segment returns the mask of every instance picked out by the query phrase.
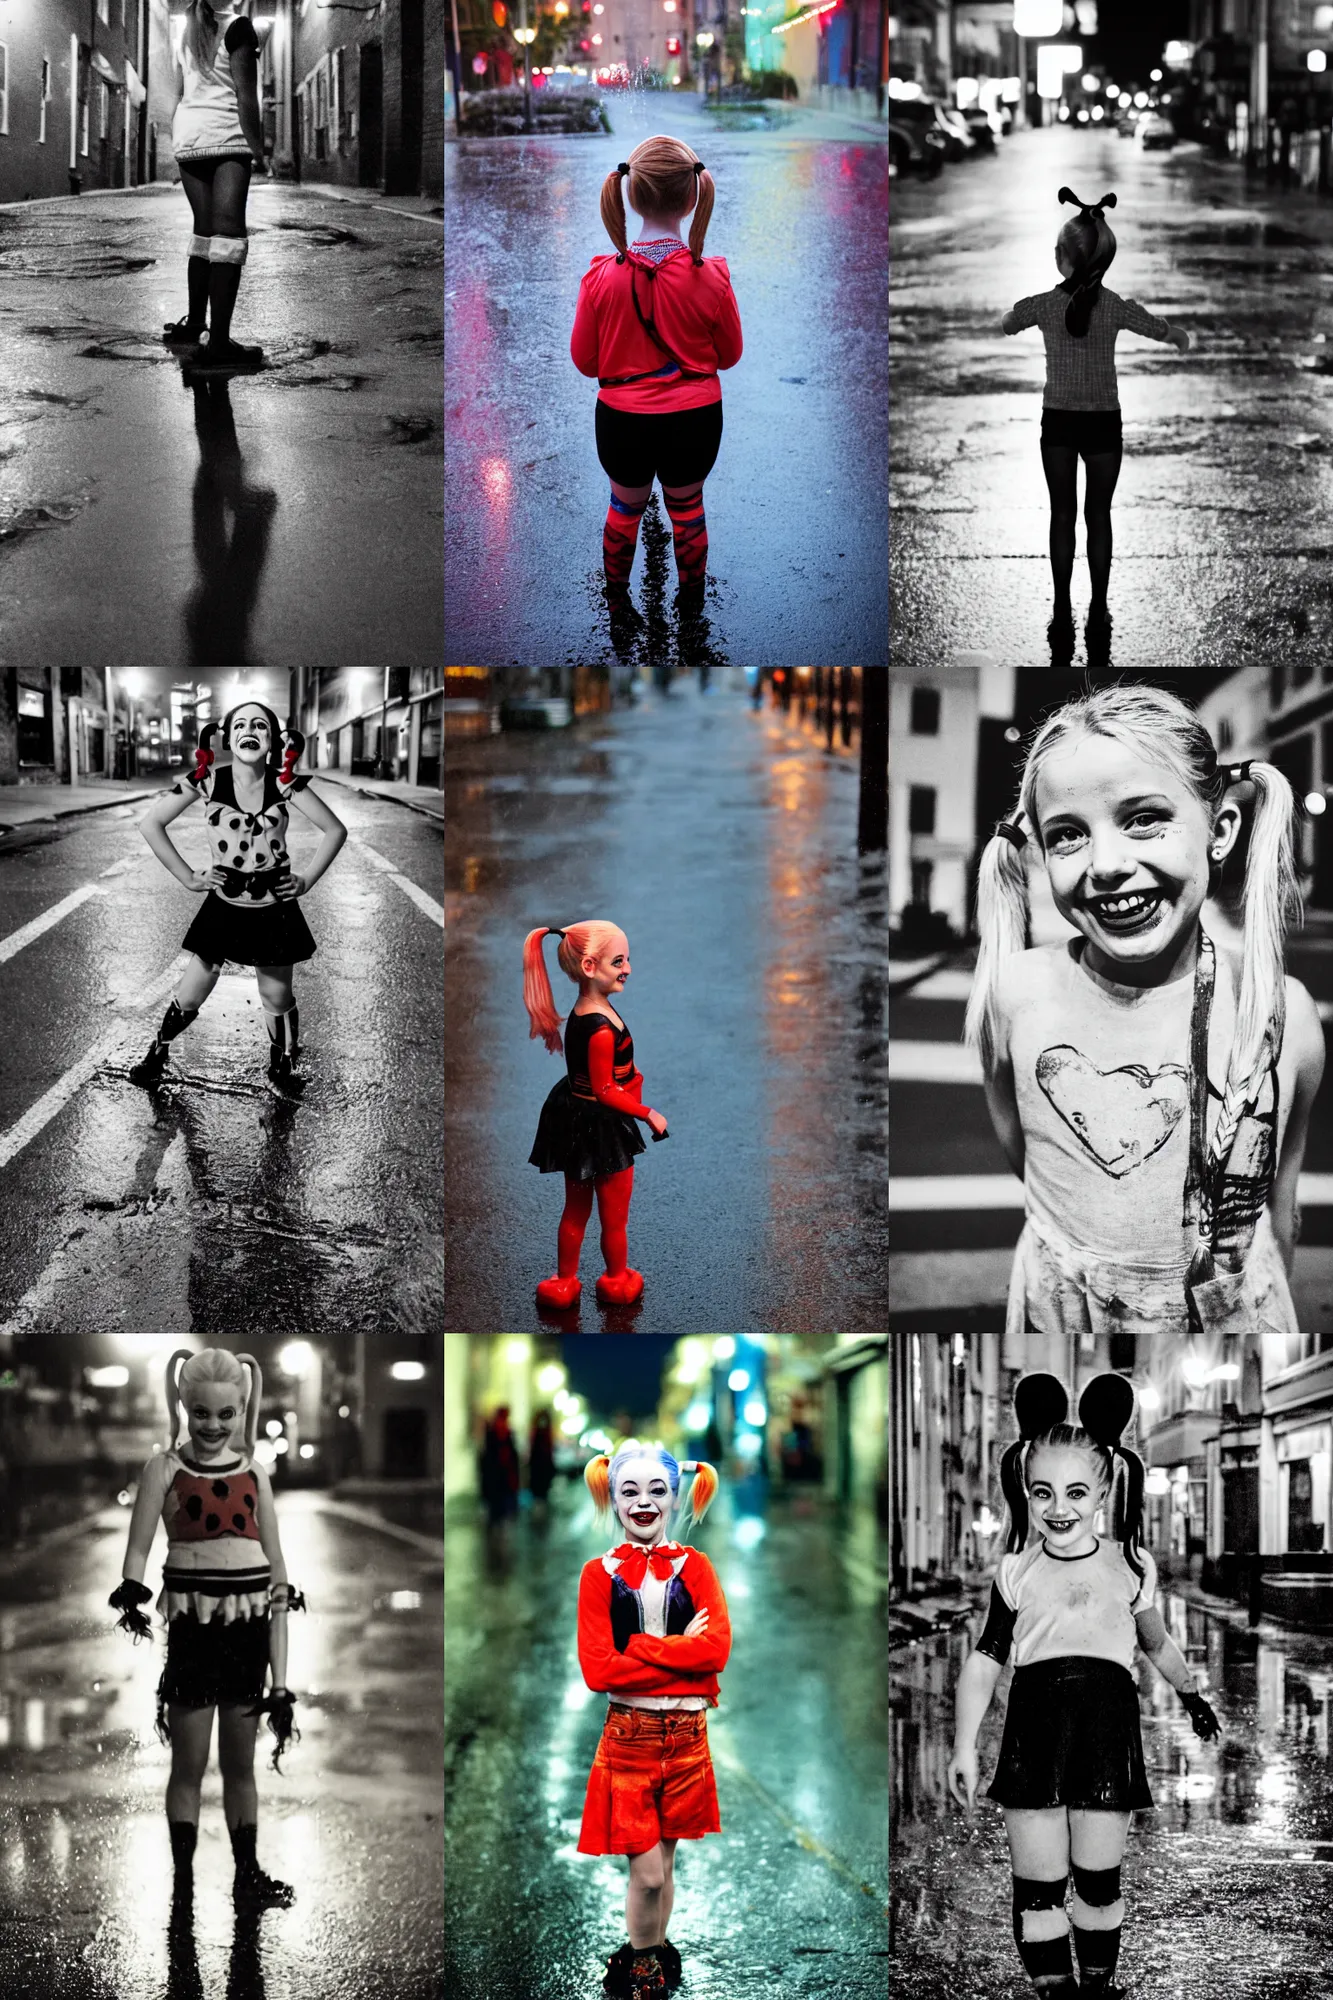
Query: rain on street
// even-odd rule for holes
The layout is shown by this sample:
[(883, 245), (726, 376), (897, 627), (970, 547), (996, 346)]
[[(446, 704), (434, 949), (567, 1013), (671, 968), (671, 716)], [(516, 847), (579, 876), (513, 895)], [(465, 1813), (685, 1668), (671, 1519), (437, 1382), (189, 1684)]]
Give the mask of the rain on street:
[[(1333, 1854), (1333, 1776), (1329, 1764), (1333, 1681), (1333, 1640), (1268, 1622), (1251, 1631), (1241, 1610), (1214, 1615), (1165, 1585), (1160, 1597), (1169, 1632), (1207, 1689), (1223, 1725), (1220, 1742), (1205, 1745), (1195, 1737), (1177, 1696), (1143, 1661), (1138, 1664), (1145, 1760), (1156, 1809), (1132, 1816), (1124, 1867), (1126, 1915), (1118, 1979), (1141, 2000), (1324, 2000), (1333, 1986), (1333, 1951), (1327, 1917)], [(989, 2000), (1032, 1992), (1012, 1942), (1009, 1862), (1001, 1811), (982, 1796), (997, 1756), (1011, 1669), (1006, 1670), (979, 1741), (982, 1782), (972, 1817), (948, 1799), (945, 1775), (953, 1737), (953, 1690), (959, 1670), (984, 1621), (982, 1607), (955, 1629), (899, 1646), (889, 1655), (893, 1804), (894, 1971), (913, 2000)]]
[[(856, 858), (857, 769), (771, 710), (754, 713), (729, 681), (704, 692), (684, 678), (638, 704), (558, 732), (512, 733), (455, 745), (445, 764), (448, 987), (445, 1320), (448, 1331), (540, 1331), (534, 1286), (553, 1269), (561, 1183), (527, 1163), (543, 1099), (564, 1069), (530, 1033), (522, 1002), (522, 942), (531, 927), (597, 915), (621, 924), (629, 938), (633, 971), (623, 1004), (648, 1102), (665, 1109), (671, 1137), (638, 1160), (629, 1223), (629, 1261), (647, 1280), (641, 1308), (599, 1308), (593, 1296), (599, 1261), (595, 1217), (584, 1245), (582, 1322), (563, 1331), (882, 1331), (887, 1261), (884, 1134), (885, 878), (882, 864)], [(558, 970), (551, 975), (557, 1008), (567, 1015), (576, 991)]]
[[(885, 1989), (884, 1593), (887, 1572), (881, 1528), (854, 1514), (840, 1529), (809, 1494), (763, 1498), (759, 1485), (725, 1481), (717, 1504), (692, 1538), (715, 1566), (728, 1601), (735, 1646), (709, 1726), (723, 1834), (680, 1846), (672, 1935), (686, 1959), (689, 2000), (782, 1999), (883, 2000)], [(580, 1565), (607, 1545), (582, 1485), (555, 1489), (547, 1521), (529, 1512), (489, 1536), (484, 1524), (449, 1520), (446, 1592), (447, 1783), (446, 1968), (455, 2000), (595, 2000), (608, 1954), (623, 1936), (624, 1863), (577, 1854), (578, 1819), (606, 1702), (586, 1688), (577, 1661), (574, 1611)], [(522, 1839), (513, 1839), (513, 1813), (521, 1800)]]
[(267, 363), (259, 374), (190, 383), (161, 340), (161, 326), (182, 312), (190, 217), (183, 192), (174, 186), (0, 209), (0, 322), (7, 360), (0, 388), (0, 640), (6, 656), (77, 668), (104, 658), (190, 664), (420, 662), (438, 660), (441, 592), (440, 217), (349, 201), (262, 179), (251, 189), (250, 248), (236, 318), (237, 338), (262, 343)]
[[(351, 831), (346, 848), (303, 905), (319, 949), (296, 973), (307, 1088), (299, 1105), (276, 1100), (264, 1086), (268, 1042), (252, 971), (229, 966), (195, 1022), (173, 1046), (168, 1087), (150, 1094), (124, 1077), (154, 1034), (183, 962), (178, 946), (198, 901), (166, 876), (138, 832), (142, 803), (16, 830), (0, 842), (0, 997), (8, 1039), (0, 1095), (0, 1331), (186, 1327), (240, 1335), (280, 1318), (295, 1334), (335, 1323), (348, 1330), (387, 1331), (399, 1311), (405, 1324), (434, 1324), (440, 1221), (440, 830), (418, 813), (329, 784), (324, 795)], [(178, 820), (172, 834), (192, 867), (207, 866), (202, 820)], [(293, 863), (318, 843), (315, 831), (295, 819)], [(26, 928), (76, 899), (38, 936)]]
[[(449, 257), (445, 299), (449, 346), (446, 661), (488, 664), (605, 663), (613, 657), (602, 596), (601, 533), (608, 491), (592, 439), (596, 385), (575, 373), (568, 346), (580, 281), (593, 255), (610, 251), (597, 206), (602, 179), (643, 138), (662, 131), (683, 137), (707, 164), (718, 189), (706, 254), (726, 256), (740, 306), (746, 353), (722, 378), (725, 432), (717, 466), (705, 488), (710, 540), (707, 649), (719, 665), (884, 664), (886, 639), (885, 251), (887, 168), (882, 129), (839, 138), (716, 128), (693, 93), (619, 92), (608, 100), (608, 136), (459, 141), (446, 150)], [(676, 588), (669, 533), (657, 499), (645, 517), (632, 591), (649, 624), (636, 647), (666, 659), (671, 645), (663, 592)], [(650, 575), (650, 551), (664, 567)]]
[(153, 1644), (132, 1645), (105, 1602), (118, 1579), (129, 1515), (115, 1506), (6, 1565), (0, 1587), (0, 1773), (7, 1803), (0, 1819), (0, 1990), (8, 2000), (192, 2000), (225, 1992), (256, 2000), (436, 2000), (440, 1992), (440, 1562), (426, 1540), (339, 1516), (337, 1505), (305, 1491), (277, 1496), (284, 1553), (309, 1607), (291, 1622), (291, 1671), (301, 1735), (276, 1774), (257, 1757), (260, 1863), (298, 1888), (293, 1909), (236, 1916), (215, 1749), (203, 1787), (193, 1924), (171, 1923), (172, 1865), (162, 1800), (171, 1756), (154, 1735), (155, 1692), (165, 1653), (159, 1623)]
[[(1043, 369), (1040, 335), (1003, 336), (999, 319), (1015, 300), (1057, 283), (1052, 246), (1063, 219), (1056, 191), (1067, 182), (1087, 201), (1114, 189), (1117, 254), (1107, 284), (1191, 333), (1189, 354), (1122, 333), (1116, 347), (1126, 451), (1112, 513), (1115, 547), (1110, 592), (1116, 666), (1229, 668), (1258, 653), (1269, 662), (1326, 660), (1333, 637), (1329, 520), (1333, 491), (1333, 318), (1327, 299), (1333, 268), (1333, 204), (1271, 185), (1189, 143), (1159, 154), (1090, 130), (1057, 126), (1011, 135), (995, 157), (951, 169), (933, 184), (895, 182), (892, 251), (893, 617), (895, 656), (906, 667), (963, 651), (1030, 667), (1050, 665), (1044, 634), (1051, 607), (1047, 499), (1038, 446)], [(1080, 518), (1073, 604), (1080, 627), (1089, 594)]]

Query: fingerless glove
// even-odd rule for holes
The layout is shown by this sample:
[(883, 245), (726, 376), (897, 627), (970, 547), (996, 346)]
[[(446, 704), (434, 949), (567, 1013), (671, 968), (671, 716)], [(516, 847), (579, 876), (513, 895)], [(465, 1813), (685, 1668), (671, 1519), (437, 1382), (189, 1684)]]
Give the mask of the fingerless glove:
[(1220, 1724), (1217, 1716), (1208, 1701), (1198, 1693), (1181, 1694), (1182, 1703), (1190, 1717), (1194, 1732), (1201, 1740), (1208, 1741), (1220, 1735)]

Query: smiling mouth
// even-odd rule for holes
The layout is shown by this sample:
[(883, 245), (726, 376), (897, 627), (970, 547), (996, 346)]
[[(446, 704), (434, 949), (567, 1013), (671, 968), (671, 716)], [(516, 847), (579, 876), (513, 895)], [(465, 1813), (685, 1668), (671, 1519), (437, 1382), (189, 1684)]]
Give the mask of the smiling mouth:
[(658, 1517), (656, 1510), (631, 1510), (630, 1519), (635, 1525), (644, 1526), (651, 1526), (656, 1524)]
[(1162, 891), (1139, 891), (1088, 898), (1085, 906), (1103, 929), (1119, 933), (1128, 933), (1144, 928), (1155, 919), (1164, 901)]
[(239, 740), (238, 747), (246, 749), (257, 749), (261, 747), (258, 739), (253, 737), (246, 737)]
[(1064, 1533), (1077, 1524), (1073, 1519), (1065, 1521), (1046, 1520), (1045, 1525), (1048, 1531), (1055, 1533)]

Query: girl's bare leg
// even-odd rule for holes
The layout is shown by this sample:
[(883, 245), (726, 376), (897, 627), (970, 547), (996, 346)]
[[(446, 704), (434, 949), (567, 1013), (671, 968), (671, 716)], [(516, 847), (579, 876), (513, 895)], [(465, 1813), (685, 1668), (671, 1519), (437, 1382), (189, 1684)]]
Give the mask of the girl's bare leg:
[(208, 1763), (214, 1715), (213, 1707), (193, 1709), (170, 1705), (168, 1711), (172, 1759), (166, 1798), (168, 1821), (198, 1824), (202, 1781)]
[(629, 1942), (637, 1949), (651, 1947), (661, 1942), (664, 1932), (661, 1912), (666, 1873), (663, 1845), (660, 1841), (651, 1850), (629, 1857), (629, 1883), (626, 1911)]
[(1071, 1810), (1069, 1814), (1072, 1864), (1074, 1878), (1073, 1933), (1083, 1989), (1091, 1993), (1106, 1989), (1113, 1975), (1118, 1956), (1124, 1905), (1120, 1892), (1120, 1869), (1129, 1823), (1128, 1813), (1094, 1810)]
[(660, 1936), (658, 1942), (664, 1942), (667, 1936), (674, 1900), (674, 1857), (677, 1840), (664, 1838), (660, 1844), (662, 1849), (664, 1869), (664, 1884), (661, 1897), (660, 1916)]
[(223, 1785), (224, 1814), (229, 1831), (242, 1823), (252, 1826), (257, 1823), (257, 1791), (254, 1772), (255, 1748), (259, 1717), (247, 1715), (240, 1707), (228, 1706), (219, 1709), (219, 1762)]
[(1019, 1953), (1038, 1993), (1075, 1992), (1069, 1938), (1069, 1925), (1064, 1906), (1070, 1859), (1070, 1817), (1064, 1808), (1029, 1810), (1003, 1808), (1014, 1879), (1014, 1934)]

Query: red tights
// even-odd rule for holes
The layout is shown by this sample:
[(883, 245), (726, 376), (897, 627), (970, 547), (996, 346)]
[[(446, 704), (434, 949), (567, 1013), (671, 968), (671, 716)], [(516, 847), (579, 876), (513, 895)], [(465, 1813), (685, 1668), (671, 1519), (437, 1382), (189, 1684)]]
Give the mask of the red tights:
[(627, 1224), (635, 1171), (632, 1165), (616, 1173), (590, 1183), (566, 1177), (564, 1207), (558, 1229), (558, 1273), (561, 1279), (577, 1278), (581, 1250), (595, 1195), (599, 1214), (602, 1253), (608, 1277), (616, 1277), (625, 1272), (628, 1264)]

